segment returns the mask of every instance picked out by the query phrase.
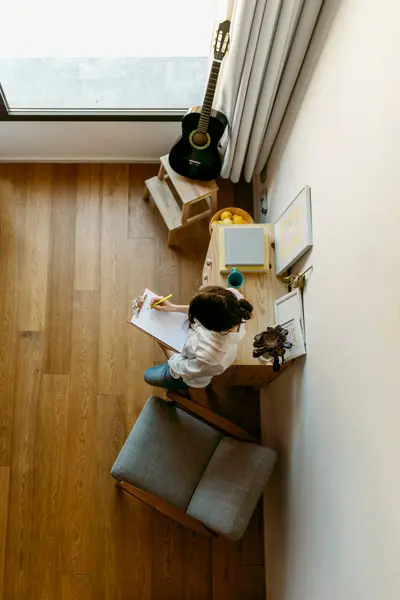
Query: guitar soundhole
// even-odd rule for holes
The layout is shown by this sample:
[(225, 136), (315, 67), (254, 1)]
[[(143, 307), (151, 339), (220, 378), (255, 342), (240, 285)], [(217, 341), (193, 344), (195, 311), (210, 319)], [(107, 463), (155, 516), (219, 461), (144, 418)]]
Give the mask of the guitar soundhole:
[(199, 131), (196, 131), (193, 136), (193, 141), (196, 145), (201, 147), (202, 146), (206, 145), (208, 140), (207, 141), (207, 136), (206, 134)]
[(191, 144), (194, 148), (202, 150), (202, 149), (206, 149), (210, 144), (211, 140), (209, 133), (204, 133), (200, 131), (196, 130), (193, 130), (189, 136), (189, 140)]

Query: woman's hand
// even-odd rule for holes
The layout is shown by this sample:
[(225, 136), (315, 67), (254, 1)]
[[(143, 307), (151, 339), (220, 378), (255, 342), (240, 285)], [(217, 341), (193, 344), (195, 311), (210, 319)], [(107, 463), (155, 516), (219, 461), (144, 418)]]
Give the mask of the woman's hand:
[(158, 311), (167, 312), (177, 312), (177, 306), (166, 300), (160, 304), (156, 306), (153, 305), (164, 297), (162, 296), (154, 296), (151, 301), (150, 308), (153, 308)]
[(154, 310), (157, 310), (163, 312), (178, 312), (182, 313), (187, 314), (189, 309), (189, 305), (176, 305), (166, 300), (162, 303), (156, 306), (153, 304), (155, 303), (163, 298), (162, 296), (154, 296), (151, 301), (150, 307), (152, 308), (154, 306)]
[(138, 296), (132, 300), (132, 308), (133, 316), (137, 318), (142, 307), (144, 303), (144, 299), (142, 296)]

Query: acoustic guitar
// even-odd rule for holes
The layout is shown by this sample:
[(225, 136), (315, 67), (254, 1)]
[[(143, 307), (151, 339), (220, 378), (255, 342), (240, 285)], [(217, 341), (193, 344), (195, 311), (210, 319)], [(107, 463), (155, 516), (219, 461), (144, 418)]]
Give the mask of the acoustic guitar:
[(226, 116), (221, 112), (213, 109), (212, 106), (221, 64), (228, 48), (230, 22), (226, 20), (220, 24), (216, 33), (213, 61), (205, 94), (203, 105), (192, 107), (182, 119), (182, 135), (175, 144), (169, 154), (169, 161), (172, 168), (179, 174), (188, 178), (204, 181), (215, 179), (220, 174), (222, 163), (218, 145), (228, 123)]

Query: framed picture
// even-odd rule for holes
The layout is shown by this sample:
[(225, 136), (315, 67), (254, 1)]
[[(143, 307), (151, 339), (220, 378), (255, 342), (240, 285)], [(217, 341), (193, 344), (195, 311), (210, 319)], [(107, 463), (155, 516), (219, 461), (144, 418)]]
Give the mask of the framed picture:
[(286, 271), (302, 256), (311, 248), (313, 243), (312, 236), (311, 195), (309, 186), (305, 186), (298, 195), (279, 218), (274, 226), (276, 271), (277, 275), (281, 275)]
[(300, 291), (297, 287), (296, 289), (275, 300), (274, 307), (276, 324), (283, 324), (295, 318), (299, 320), (304, 333), (304, 324), (303, 309), (302, 296)]
[(291, 360), (306, 354), (304, 317), (303, 312), (302, 296), (299, 289), (296, 289), (280, 298), (275, 301), (275, 322), (285, 328), (288, 332), (287, 341), (292, 342), (292, 348), (287, 350), (285, 356), (285, 360)]

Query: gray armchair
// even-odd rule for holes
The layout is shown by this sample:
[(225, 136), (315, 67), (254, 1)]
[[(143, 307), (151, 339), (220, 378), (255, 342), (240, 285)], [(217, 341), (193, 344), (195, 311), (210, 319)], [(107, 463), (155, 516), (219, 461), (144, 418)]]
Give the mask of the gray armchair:
[(149, 398), (111, 469), (112, 476), (117, 479), (120, 488), (186, 526), (209, 535), (219, 535), (235, 541), (242, 537), (266, 484), (276, 459), (276, 453), (272, 450), (254, 443), (252, 437), (239, 427), (185, 398), (171, 394), (169, 401), (154, 397)]

